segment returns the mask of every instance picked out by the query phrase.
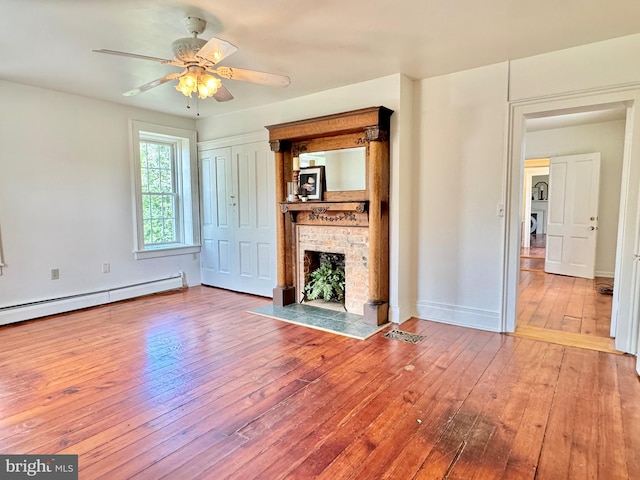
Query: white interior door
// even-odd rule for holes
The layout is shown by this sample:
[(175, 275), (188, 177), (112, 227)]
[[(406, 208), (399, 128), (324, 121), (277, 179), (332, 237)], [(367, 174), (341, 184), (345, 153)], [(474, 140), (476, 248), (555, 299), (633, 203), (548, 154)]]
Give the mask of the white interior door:
[(597, 232), (600, 158), (599, 153), (550, 158), (550, 167), (545, 272), (594, 279)]
[(201, 275), (203, 284), (270, 297), (275, 283), (276, 256), (275, 245), (275, 188), (273, 155), (267, 142), (253, 143), (204, 151), (200, 153), (203, 237)]
[(233, 245), (234, 241), (234, 199), (235, 195), (233, 185), (231, 147), (225, 147), (200, 153), (201, 192), (202, 198), (202, 232), (203, 238), (201, 258), (201, 273), (202, 283), (209, 285), (235, 289), (234, 281), (235, 277), (232, 266), (235, 262)]

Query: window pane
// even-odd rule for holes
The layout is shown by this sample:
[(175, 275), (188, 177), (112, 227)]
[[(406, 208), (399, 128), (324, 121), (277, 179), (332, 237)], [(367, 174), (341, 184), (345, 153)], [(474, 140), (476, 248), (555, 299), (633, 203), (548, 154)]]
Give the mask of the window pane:
[(143, 219), (147, 219), (150, 218), (150, 214), (151, 212), (150, 207), (151, 201), (149, 196), (147, 195), (143, 195), (142, 200), (142, 207)]
[(141, 190), (144, 192), (148, 191), (148, 169), (144, 168), (141, 168)]
[(150, 216), (152, 219), (161, 218), (162, 216), (162, 196), (154, 195), (150, 197), (151, 210), (150, 211)]
[(151, 219), (151, 244), (157, 244), (162, 243), (163, 237), (163, 221), (160, 219)]
[(164, 234), (165, 242), (172, 242), (175, 237), (174, 223), (173, 219), (166, 219), (164, 223)]
[(149, 182), (148, 187), (148, 192), (161, 192), (160, 183), (160, 169), (148, 169)]
[(151, 220), (149, 220), (145, 219), (143, 223), (144, 233), (144, 240), (145, 244), (151, 244), (152, 242), (151, 224)]
[(140, 166), (141, 194), (144, 240), (145, 245), (156, 245), (180, 242), (180, 234), (177, 221), (179, 200), (177, 190), (175, 147), (173, 143), (165, 143), (153, 140), (140, 140)]
[(160, 191), (164, 193), (172, 193), (172, 174), (171, 170), (160, 170)]
[(159, 168), (158, 149), (158, 145), (150, 142), (146, 142), (147, 152), (148, 168)]
[(166, 218), (175, 218), (174, 211), (174, 204), (173, 197), (171, 196), (164, 196), (163, 199), (163, 216)]
[(161, 152), (159, 159), (159, 168), (172, 170), (172, 149), (169, 145), (165, 145)]

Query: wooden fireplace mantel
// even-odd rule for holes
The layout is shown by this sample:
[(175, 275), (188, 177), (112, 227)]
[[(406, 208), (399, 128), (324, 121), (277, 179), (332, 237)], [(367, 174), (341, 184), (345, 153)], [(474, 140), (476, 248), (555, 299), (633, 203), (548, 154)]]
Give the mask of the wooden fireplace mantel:
[[(363, 308), (364, 321), (371, 324), (380, 325), (387, 322), (389, 293), (389, 178), (390, 174), (389, 153), (389, 141), (390, 119), (393, 111), (385, 107), (377, 106), (353, 111), (267, 126), (271, 148), (275, 153), (276, 171), (277, 223), (277, 284), (273, 292), (274, 305), (282, 306), (297, 302), (295, 282), (296, 266), (296, 248), (295, 225), (317, 225), (329, 228), (333, 226), (355, 226), (368, 228), (368, 286), (369, 298)], [(287, 182), (294, 180), (293, 157), (302, 152), (326, 151), (353, 147), (366, 146), (366, 169), (365, 190), (337, 192), (328, 192), (324, 201), (300, 202), (285, 202)]]
[(290, 218), (293, 223), (311, 225), (358, 226), (368, 226), (368, 201), (339, 202), (321, 201), (313, 202), (280, 202), (280, 211), (284, 213), (290, 212)]

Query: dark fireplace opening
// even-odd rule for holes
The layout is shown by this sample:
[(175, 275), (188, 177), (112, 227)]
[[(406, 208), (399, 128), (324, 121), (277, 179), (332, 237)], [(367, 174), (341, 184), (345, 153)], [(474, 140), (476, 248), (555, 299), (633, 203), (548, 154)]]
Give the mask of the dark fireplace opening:
[(346, 288), (345, 273), (345, 255), (338, 253), (311, 251), (305, 251), (304, 254), (303, 276), (304, 274), (303, 302), (312, 302), (316, 305), (329, 308), (333, 308), (330, 304), (339, 305), (344, 308)]

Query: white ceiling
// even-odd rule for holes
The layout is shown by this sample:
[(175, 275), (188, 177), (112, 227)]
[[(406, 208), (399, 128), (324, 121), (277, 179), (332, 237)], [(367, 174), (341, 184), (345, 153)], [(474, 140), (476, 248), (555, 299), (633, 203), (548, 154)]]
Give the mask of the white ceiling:
[(220, 64), (289, 75), (293, 84), (283, 89), (229, 80), (224, 83), (236, 99), (223, 104), (211, 99), (198, 102), (199, 115), (205, 116), (266, 104), (400, 72), (415, 80), (640, 32), (640, 2), (636, 0), (539, 0), (535, 2), (508, 0), (226, 0), (0, 0), (0, 79), (27, 84), (180, 115), (193, 116), (196, 109), (186, 110), (186, 98), (175, 90), (172, 82), (133, 97), (123, 97), (121, 93), (178, 70), (174, 67), (136, 59), (93, 53), (92, 49), (111, 49), (171, 59), (171, 42), (188, 35), (182, 23), (185, 16), (197, 16), (210, 23), (201, 38), (220, 37), (238, 46), (239, 50)]

